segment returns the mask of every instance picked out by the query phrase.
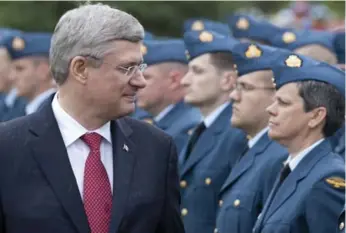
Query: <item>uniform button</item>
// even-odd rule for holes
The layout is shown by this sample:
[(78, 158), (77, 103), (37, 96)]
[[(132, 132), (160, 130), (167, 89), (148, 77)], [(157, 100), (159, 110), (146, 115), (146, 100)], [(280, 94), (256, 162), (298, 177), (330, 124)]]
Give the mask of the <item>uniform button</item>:
[(181, 188), (185, 188), (187, 186), (187, 182), (185, 180), (181, 180), (183, 181), (180, 181), (180, 186)]
[(219, 200), (219, 206), (221, 207), (223, 204), (223, 200)]
[(206, 178), (205, 180), (205, 184), (208, 185), (210, 185), (212, 181), (211, 178)]
[(189, 211), (185, 208), (184, 207), (181, 211), (182, 216), (186, 216), (188, 212)]
[(237, 207), (240, 205), (240, 200), (238, 199), (237, 198), (234, 202), (234, 206)]
[(342, 230), (343, 230), (345, 226), (344, 222), (341, 222), (339, 226), (339, 229)]
[(216, 227), (214, 230), (214, 233), (218, 233), (218, 229)]

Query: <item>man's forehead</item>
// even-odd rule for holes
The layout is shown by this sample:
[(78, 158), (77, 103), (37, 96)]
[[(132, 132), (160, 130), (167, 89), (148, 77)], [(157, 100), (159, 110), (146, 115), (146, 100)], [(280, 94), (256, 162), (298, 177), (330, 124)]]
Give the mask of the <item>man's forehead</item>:
[(110, 43), (109, 48), (105, 53), (105, 57), (107, 56), (118, 57), (116, 58), (135, 59), (142, 58), (141, 47), (141, 43), (139, 42), (133, 42), (122, 40), (118, 40)]
[(265, 70), (259, 70), (257, 71), (251, 72), (243, 75), (238, 78), (238, 80), (239, 82), (254, 83), (262, 82), (271, 81), (272, 75), (273, 75), (271, 71)]
[(276, 92), (276, 96), (279, 97), (299, 97), (298, 88), (297, 84), (292, 82), (293, 83), (290, 83), (286, 84), (279, 88)]
[(195, 67), (193, 66), (199, 67), (204, 66), (210, 63), (209, 57), (210, 59), (210, 54), (204, 54), (202, 55), (197, 57), (190, 61), (189, 64), (190, 67)]
[(27, 64), (33, 61), (33, 59), (29, 57), (23, 57), (25, 58), (16, 59), (12, 61), (12, 64), (15, 65), (20, 65)]

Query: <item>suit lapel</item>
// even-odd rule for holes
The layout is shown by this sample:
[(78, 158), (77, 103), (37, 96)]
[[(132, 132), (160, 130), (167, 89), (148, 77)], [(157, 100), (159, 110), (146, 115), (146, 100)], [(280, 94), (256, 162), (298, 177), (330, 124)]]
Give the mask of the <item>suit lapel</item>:
[(85, 233), (90, 232), (81, 197), (77, 185), (76, 180), (71, 167), (63, 140), (58, 126), (52, 110), (51, 105), (46, 105), (38, 112), (33, 116), (35, 119), (30, 126), (29, 144), (33, 152), (33, 155), (52, 188), (57, 198), (67, 213), (79, 233)]
[(293, 170), (281, 185), (274, 196), (266, 217), (268, 218), (275, 213), (276, 210), (285, 203), (286, 200), (295, 192), (297, 185), (299, 181), (305, 178), (316, 163), (328, 153), (331, 152), (331, 148), (327, 139), (324, 140), (324, 141), (307, 154), (294, 170)]
[(253, 147), (243, 156), (239, 162), (235, 165), (226, 181), (223, 186), (221, 190), (221, 193), (240, 178), (245, 172), (251, 168), (254, 163), (256, 156), (260, 154), (267, 148), (271, 141), (268, 137), (267, 133), (265, 133)]
[(112, 217), (110, 229), (110, 232), (117, 232), (123, 216), (125, 212), (127, 201), (129, 194), (130, 185), (132, 181), (132, 177), (134, 169), (135, 161), (135, 156), (137, 152), (134, 143), (130, 139), (130, 137), (132, 130), (128, 125), (124, 119), (120, 119), (112, 122), (111, 127), (112, 134), (113, 154), (113, 171), (114, 176), (113, 183), (113, 196), (112, 213)]

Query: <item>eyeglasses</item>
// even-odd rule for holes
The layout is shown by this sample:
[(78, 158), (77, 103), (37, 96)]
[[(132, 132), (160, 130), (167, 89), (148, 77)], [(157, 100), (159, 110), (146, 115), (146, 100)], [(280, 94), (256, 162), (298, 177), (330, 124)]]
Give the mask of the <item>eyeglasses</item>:
[[(144, 71), (147, 67), (147, 64), (143, 63), (141, 64), (132, 66), (125, 68), (127, 67), (119, 66), (113, 68), (120, 70), (124, 73), (124, 75), (129, 77), (133, 77), (133, 76), (137, 71), (144, 72)], [(104, 61), (104, 64), (112, 65), (111, 64), (105, 63)]]
[(100, 61), (104, 64), (108, 65), (117, 70), (121, 72), (126, 76), (130, 78), (132, 78), (134, 74), (138, 71), (142, 72), (147, 68), (147, 64), (143, 63), (139, 64), (140, 65), (135, 65), (127, 67), (121, 66), (114, 66), (113, 64), (105, 62), (102, 59), (94, 57), (95, 56), (87, 56), (88, 60), (89, 59)]
[(275, 90), (275, 87), (274, 86), (270, 87), (258, 87), (251, 85), (243, 83), (241, 83), (237, 82), (235, 85), (235, 89), (239, 92), (241, 92), (246, 91), (244, 92), (252, 91), (257, 89), (268, 90)]

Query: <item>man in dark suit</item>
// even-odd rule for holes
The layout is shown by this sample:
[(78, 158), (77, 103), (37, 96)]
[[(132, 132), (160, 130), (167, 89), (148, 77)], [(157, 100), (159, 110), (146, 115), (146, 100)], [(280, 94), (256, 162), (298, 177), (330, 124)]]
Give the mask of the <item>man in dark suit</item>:
[(101, 4), (83, 6), (67, 12), (58, 23), (52, 38), (50, 57), (51, 70), (58, 87), (58, 91), (51, 104), (47, 102), (40, 110), (27, 116), (3, 123), (0, 128), (0, 233), (7, 233), (122, 233), (185, 233), (179, 214), (179, 196), (176, 149), (172, 138), (154, 127), (125, 116), (134, 111), (136, 91), (146, 85), (142, 75), (143, 67), (140, 47), (144, 34), (143, 26), (132, 16), (126, 13)]

